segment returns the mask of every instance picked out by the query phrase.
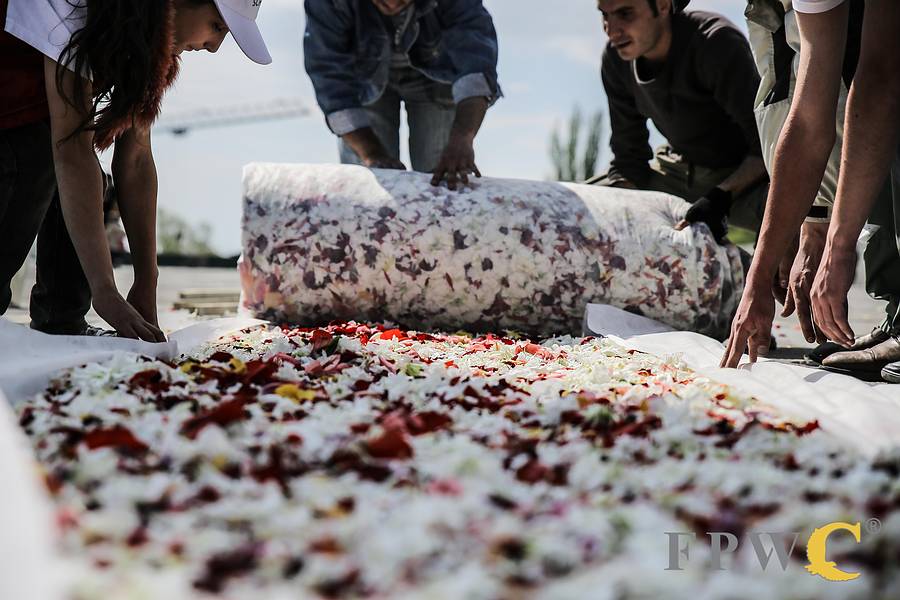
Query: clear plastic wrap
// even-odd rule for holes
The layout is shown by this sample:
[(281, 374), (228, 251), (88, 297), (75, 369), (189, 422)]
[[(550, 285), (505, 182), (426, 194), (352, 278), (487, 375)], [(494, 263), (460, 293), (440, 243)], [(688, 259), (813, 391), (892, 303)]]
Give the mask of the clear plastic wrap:
[(743, 286), (743, 271), (737, 247), (717, 245), (705, 226), (674, 230), (688, 204), (669, 195), (572, 184), (484, 178), (459, 192), (431, 186), (428, 175), (349, 166), (256, 164), (245, 167), (242, 276), (243, 306), (257, 317), (299, 323), (320, 323), (336, 319), (389, 320), (424, 329), (516, 330), (536, 336), (578, 332), (587, 302), (604, 303), (658, 320), (672, 326), (721, 338), (726, 334)]

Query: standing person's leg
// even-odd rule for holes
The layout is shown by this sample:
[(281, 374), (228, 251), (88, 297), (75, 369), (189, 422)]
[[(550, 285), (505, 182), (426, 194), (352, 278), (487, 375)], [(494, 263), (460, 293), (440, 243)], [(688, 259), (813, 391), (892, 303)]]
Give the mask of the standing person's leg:
[[(364, 108), (368, 114), (373, 131), (390, 155), (400, 161), (399, 129), (400, 125), (400, 97), (392, 87), (388, 85), (381, 97), (374, 103)], [(352, 148), (339, 138), (339, 151), (341, 164), (362, 164), (361, 160)]]
[(56, 190), (56, 181), (49, 125), (43, 122), (0, 132), (0, 314), (5, 313), (11, 301), (10, 282), (23, 264), (32, 246)]
[[(900, 286), (900, 243), (900, 147), (895, 156), (891, 172), (893, 223), (893, 234), (896, 252), (894, 256), (894, 267), (892, 271), (895, 289)], [(888, 306), (888, 312), (885, 326), (891, 328), (891, 334), (896, 338), (900, 333), (900, 294), (895, 294)], [(893, 362), (882, 369), (881, 375), (884, 380), (893, 383), (900, 383), (900, 362)]]
[[(867, 223), (879, 227), (868, 242), (863, 256), (866, 270), (866, 291), (875, 299), (887, 301), (886, 312), (886, 319), (881, 328), (887, 334), (896, 333), (900, 328), (900, 318), (897, 313), (900, 309), (900, 254), (898, 250), (897, 225), (900, 220), (900, 205), (900, 172), (897, 172), (895, 182), (888, 182), (877, 200)], [(896, 163), (892, 171), (900, 171), (900, 167)]]
[[(900, 316), (897, 311), (900, 306), (900, 148), (891, 166), (889, 185), (890, 196), (883, 191), (879, 196), (868, 219), (869, 225), (876, 225), (880, 228), (870, 238), (864, 256), (866, 268), (866, 290), (875, 298), (888, 301), (885, 320), (881, 327), (881, 331), (888, 334), (885, 339), (876, 345), (859, 350), (840, 351), (827, 357), (821, 364), (830, 369), (875, 378), (879, 376), (886, 381), (900, 384), (900, 345)], [(880, 334), (877, 328), (872, 335)]]
[(398, 89), (404, 102), (409, 130), (409, 146), (412, 170), (420, 172), (432, 172), (437, 165), (448, 143), (456, 112), (456, 107), (452, 93), (452, 86), (430, 80), (426, 76), (411, 68), (401, 70), (398, 79)]

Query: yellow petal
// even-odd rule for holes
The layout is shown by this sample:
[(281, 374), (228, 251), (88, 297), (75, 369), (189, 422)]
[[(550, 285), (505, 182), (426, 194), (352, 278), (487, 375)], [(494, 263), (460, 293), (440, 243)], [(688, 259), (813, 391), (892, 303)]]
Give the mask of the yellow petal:
[(187, 374), (191, 373), (198, 367), (198, 363), (192, 360), (188, 360), (181, 364), (179, 368), (183, 372)]
[(299, 404), (306, 401), (310, 401), (314, 399), (316, 395), (315, 390), (302, 389), (294, 384), (282, 384), (275, 389), (275, 394), (292, 400)]

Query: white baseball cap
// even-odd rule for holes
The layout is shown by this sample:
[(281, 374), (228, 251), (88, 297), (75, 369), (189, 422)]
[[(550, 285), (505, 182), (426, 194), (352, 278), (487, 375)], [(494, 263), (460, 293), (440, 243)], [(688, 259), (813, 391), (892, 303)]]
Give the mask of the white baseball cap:
[(256, 23), (256, 19), (263, 0), (214, 0), (214, 1), (237, 44), (247, 57), (258, 64), (270, 64), (272, 59), (261, 33)]

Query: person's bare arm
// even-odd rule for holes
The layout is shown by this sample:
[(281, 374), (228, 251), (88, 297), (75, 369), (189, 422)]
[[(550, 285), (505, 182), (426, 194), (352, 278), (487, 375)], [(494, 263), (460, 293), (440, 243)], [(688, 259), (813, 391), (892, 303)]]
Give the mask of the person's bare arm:
[[(45, 81), (49, 106), (54, 161), (63, 216), (91, 290), (94, 308), (122, 336), (154, 341), (164, 341), (163, 333), (145, 320), (117, 291), (103, 219), (102, 175), (93, 150), (93, 133), (81, 132), (73, 137), (69, 137), (85, 117), (65, 101), (57, 86), (56, 73), (58, 64), (47, 57), (45, 61)], [(70, 98), (81, 93), (88, 103), (91, 96), (90, 84), (79, 85), (77, 76), (66, 70), (62, 82)]]
[(749, 349), (751, 362), (768, 350), (775, 308), (771, 288), (780, 262), (796, 238), (799, 229), (815, 199), (836, 137), (835, 124), (847, 32), (848, 7), (846, 3), (830, 11), (817, 14), (797, 14), (801, 38), (801, 53), (796, 88), (790, 112), (775, 151), (770, 188), (761, 233), (740, 306), (734, 320), (726, 352), (720, 365), (726, 367), (736, 367), (745, 349)]
[(128, 296), (129, 303), (136, 308), (145, 319), (153, 325), (158, 326), (156, 295), (158, 276), (156, 239), (156, 217), (158, 186), (157, 172), (152, 152), (150, 130), (139, 131), (132, 129), (117, 140), (112, 164), (112, 170), (117, 191), (119, 209), (129, 242), (134, 270), (134, 282)]
[(477, 178), (482, 176), (475, 162), (474, 141), (482, 124), (489, 106), (488, 99), (481, 97), (470, 97), (458, 103), (454, 121), (448, 143), (435, 169), (431, 183), (436, 186), (446, 179), (449, 190), (456, 190), (458, 181), (467, 186), (469, 182), (468, 174), (474, 174)]
[(371, 127), (364, 127), (342, 135), (342, 140), (357, 154), (364, 165), (370, 168), (380, 168), (406, 170), (405, 165), (398, 159), (391, 156), (376, 135)]
[(863, 32), (863, 45), (857, 69), (848, 99), (839, 183), (821, 267), (813, 285), (812, 300), (816, 321), (828, 337), (845, 345), (853, 344), (854, 334), (848, 320), (847, 297), (856, 267), (856, 242), (884, 183), (900, 139), (900, 61), (900, 7), (895, 0), (869, 0), (866, 4)]

